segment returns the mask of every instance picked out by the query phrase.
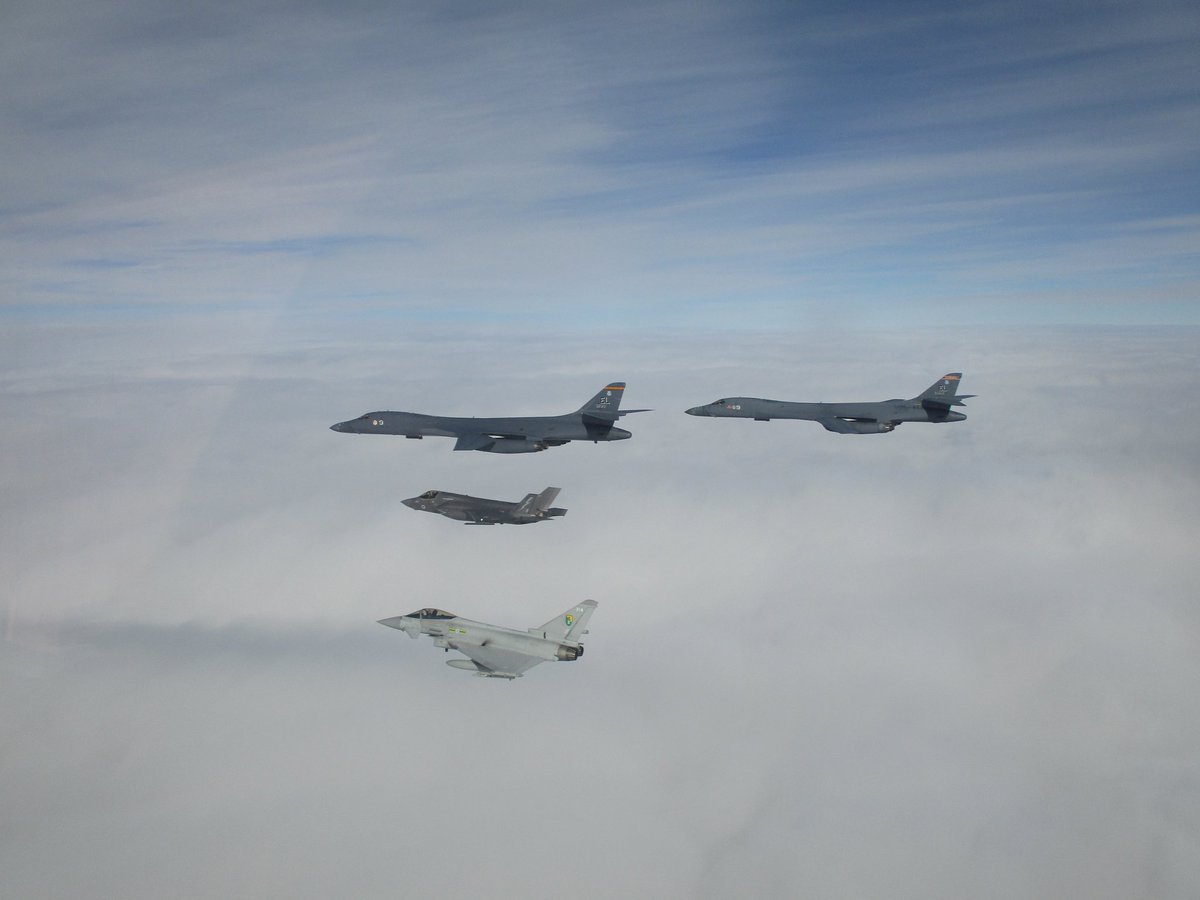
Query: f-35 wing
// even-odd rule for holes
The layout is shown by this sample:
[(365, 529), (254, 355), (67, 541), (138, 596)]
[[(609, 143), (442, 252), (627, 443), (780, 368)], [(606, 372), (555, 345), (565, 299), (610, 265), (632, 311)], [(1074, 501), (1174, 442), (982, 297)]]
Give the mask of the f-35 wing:
[(464, 524), (489, 525), (496, 524), (498, 520), (487, 513), (470, 510), (463, 510), (463, 514), (469, 517), (464, 520)]

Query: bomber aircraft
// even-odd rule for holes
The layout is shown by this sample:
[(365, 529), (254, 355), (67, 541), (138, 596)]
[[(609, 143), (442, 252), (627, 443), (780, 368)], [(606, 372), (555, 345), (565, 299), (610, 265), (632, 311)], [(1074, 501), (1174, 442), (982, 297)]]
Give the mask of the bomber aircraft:
[(523, 631), (474, 621), (437, 608), (425, 608), (406, 615), (379, 620), (381, 624), (404, 631), (414, 640), (421, 634), (432, 636), (436, 647), (460, 652), (469, 658), (447, 660), (448, 666), (472, 672), (479, 677), (510, 679), (520, 678), (529, 669), (545, 661), (574, 661), (583, 655), (584, 647), (577, 639), (588, 633), (587, 623), (598, 604), (589, 598), (543, 625)]
[(626, 383), (614, 382), (609, 384), (577, 411), (557, 416), (523, 417), (452, 417), (393, 411), (369, 412), (358, 418), (334, 424), (330, 429), (343, 433), (402, 435), (411, 439), (420, 439), (426, 436), (456, 437), (455, 450), (476, 450), (495, 453), (515, 453), (536, 452), (575, 440), (606, 441), (625, 440), (632, 434), (614, 425), (620, 416), (649, 410), (618, 410)]
[(695, 416), (752, 418), (758, 421), (768, 421), (772, 419), (796, 419), (817, 421), (828, 431), (845, 434), (889, 433), (904, 422), (955, 422), (964, 420), (967, 415), (950, 410), (951, 406), (965, 406), (962, 401), (975, 395), (955, 395), (963, 373), (948, 373), (919, 395), (909, 400), (895, 399), (877, 402), (853, 403), (827, 403), (793, 402), (744, 397), (727, 398), (686, 410), (687, 414)]
[(429, 490), (416, 497), (401, 501), (411, 509), (436, 513), (469, 524), (491, 525), (496, 524), (521, 524), (534, 523), (565, 515), (566, 508), (550, 508), (561, 489), (556, 487), (548, 487), (539, 493), (529, 493), (521, 501), (513, 502), (474, 497), (440, 490)]

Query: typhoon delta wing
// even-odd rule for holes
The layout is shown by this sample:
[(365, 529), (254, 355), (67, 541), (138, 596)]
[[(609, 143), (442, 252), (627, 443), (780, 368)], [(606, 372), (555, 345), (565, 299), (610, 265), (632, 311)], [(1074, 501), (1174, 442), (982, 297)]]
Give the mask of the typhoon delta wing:
[(821, 403), (781, 401), (747, 397), (730, 397), (686, 410), (687, 414), (695, 416), (729, 418), (750, 418), (761, 422), (776, 419), (795, 419), (817, 421), (828, 431), (844, 434), (870, 434), (892, 432), (898, 425), (908, 422), (945, 423), (965, 420), (967, 415), (950, 410), (952, 406), (964, 406), (963, 400), (976, 395), (956, 395), (962, 373), (948, 373), (915, 398), (857, 403)]
[(454, 650), (468, 658), (446, 660), (449, 666), (471, 672), (480, 677), (514, 679), (540, 663), (548, 661), (575, 661), (583, 655), (585, 649), (579, 639), (586, 634), (588, 621), (598, 604), (589, 598), (542, 625), (522, 631), (470, 620), (440, 609), (425, 608), (406, 615), (379, 620), (380, 624), (401, 630), (414, 639), (423, 634), (432, 637), (434, 644), (447, 652)]
[(546, 521), (565, 515), (568, 510), (551, 506), (561, 489), (556, 487), (548, 487), (539, 493), (529, 493), (522, 500), (513, 502), (481, 498), (439, 490), (429, 490), (416, 497), (403, 500), (404, 505), (416, 510), (431, 512), (468, 524), (525, 524)]
[(575, 412), (554, 416), (512, 417), (454, 417), (395, 411), (368, 412), (358, 418), (334, 424), (330, 429), (342, 433), (401, 435), (411, 439), (438, 436), (456, 438), (454, 450), (475, 450), (494, 453), (518, 453), (535, 452), (574, 441), (614, 441), (628, 439), (631, 433), (614, 425), (622, 415), (648, 410), (619, 410), (625, 382), (611, 382)]

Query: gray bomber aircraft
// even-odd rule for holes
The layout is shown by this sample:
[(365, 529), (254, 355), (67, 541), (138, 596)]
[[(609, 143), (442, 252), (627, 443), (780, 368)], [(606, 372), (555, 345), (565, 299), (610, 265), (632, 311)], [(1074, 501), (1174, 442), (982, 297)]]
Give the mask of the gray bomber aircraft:
[(587, 624), (598, 603), (589, 599), (540, 626), (522, 631), (473, 621), (439, 609), (425, 608), (406, 615), (379, 620), (381, 624), (404, 631), (415, 640), (421, 633), (433, 637), (435, 646), (460, 652), (469, 658), (447, 660), (448, 666), (469, 671), (480, 677), (511, 679), (519, 678), (529, 669), (545, 661), (574, 661), (583, 655), (584, 647), (577, 639), (588, 633)]
[(909, 400), (895, 399), (877, 402), (855, 403), (825, 403), (791, 402), (745, 397), (724, 398), (704, 406), (698, 406), (685, 411), (692, 416), (752, 418), (761, 422), (776, 419), (796, 419), (817, 421), (828, 431), (845, 434), (867, 434), (892, 432), (896, 426), (906, 422), (955, 422), (964, 420), (967, 415), (950, 410), (951, 406), (965, 406), (961, 401), (977, 395), (956, 395), (962, 373), (948, 373), (921, 394)]
[(469, 524), (491, 525), (496, 524), (521, 524), (534, 523), (566, 515), (566, 508), (550, 508), (561, 489), (556, 487), (548, 487), (539, 493), (529, 493), (519, 502), (510, 502), (476, 497), (437, 490), (429, 490), (416, 497), (403, 500), (403, 504), (413, 509), (435, 513)]
[(609, 384), (577, 411), (557, 416), (476, 418), (472, 417), (451, 417), (392, 411), (369, 412), (358, 418), (334, 424), (330, 429), (343, 433), (402, 435), (411, 439), (420, 439), (426, 436), (444, 436), (457, 438), (454, 449), (502, 453), (536, 452), (575, 440), (606, 441), (625, 440), (632, 434), (614, 425), (620, 416), (649, 410), (618, 410), (626, 383), (614, 382)]

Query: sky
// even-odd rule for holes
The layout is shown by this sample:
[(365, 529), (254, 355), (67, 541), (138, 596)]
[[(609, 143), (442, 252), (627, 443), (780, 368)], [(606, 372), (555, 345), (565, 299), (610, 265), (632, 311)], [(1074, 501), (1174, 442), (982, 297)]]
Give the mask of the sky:
[(743, 3), (487, 4), (102, 2), (87, 5), (16, 0), (5, 7), (0, 99), (2, 312), (6, 319), (191, 310), (208, 314), (287, 309), (337, 318), (374, 312), (419, 321), (478, 321), (530, 326), (783, 327), (943, 324), (1196, 324), (1198, 14), (1189, 3), (917, 3)]
[[(566, 890), (583, 897), (1187, 898), (1200, 880), (1199, 620), (1200, 394), (1197, 11), (1189, 4), (844, 4), (788, 3), (488, 4), (15, 2), (0, 11), (0, 672), (0, 895), (27, 897), (531, 896)], [(608, 381), (624, 379), (632, 440), (512, 456), (451, 452), (451, 443), (336, 435), (327, 426), (370, 410), (529, 415), (574, 410)], [(429, 605), (523, 629), (590, 597), (598, 601), (583, 660), (542, 665), (513, 683), (471, 678), (442, 664), (447, 656), (375, 621)], [(870, 436), (832, 435), (813, 423), (701, 420), (681, 411), (729, 394), (827, 402), (914, 396), (947, 371), (963, 371), (967, 421)], [(510, 500), (554, 484), (569, 515), (545, 525), (471, 528), (399, 504), (430, 487)]]

